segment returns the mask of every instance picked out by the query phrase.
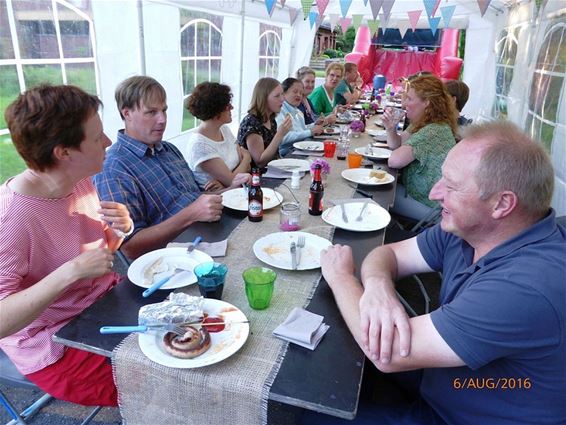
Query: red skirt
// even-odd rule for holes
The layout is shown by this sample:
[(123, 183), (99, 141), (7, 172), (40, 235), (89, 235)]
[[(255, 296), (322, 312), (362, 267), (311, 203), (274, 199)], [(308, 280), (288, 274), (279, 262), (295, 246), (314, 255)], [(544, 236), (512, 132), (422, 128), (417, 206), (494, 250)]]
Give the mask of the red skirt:
[(67, 348), (63, 357), (53, 364), (33, 373), (26, 375), (28, 379), (44, 391), (58, 399), (86, 406), (117, 406), (117, 390), (113, 380), (112, 368), (108, 358), (103, 356), (72, 348)]

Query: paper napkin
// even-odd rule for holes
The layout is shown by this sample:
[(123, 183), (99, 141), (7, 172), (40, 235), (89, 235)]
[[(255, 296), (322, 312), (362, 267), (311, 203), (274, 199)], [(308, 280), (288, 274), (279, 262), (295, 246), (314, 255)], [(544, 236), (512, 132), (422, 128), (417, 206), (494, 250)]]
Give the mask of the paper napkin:
[[(197, 249), (206, 253), (212, 257), (223, 257), (226, 255), (227, 245), (227, 239), (221, 241), (215, 242), (201, 242), (196, 249)], [(192, 242), (182, 243), (172, 242), (167, 245), (167, 248), (182, 247), (186, 248), (193, 244)]]
[(300, 150), (297, 149), (293, 151), (293, 155), (302, 156), (311, 156), (322, 157), (324, 154), (324, 152), (310, 151), (308, 151)]
[(318, 315), (300, 308), (294, 308), (283, 323), (273, 330), (273, 334), (277, 337), (309, 349), (314, 350), (318, 345), (322, 338), (329, 328), (323, 321), (323, 316)]

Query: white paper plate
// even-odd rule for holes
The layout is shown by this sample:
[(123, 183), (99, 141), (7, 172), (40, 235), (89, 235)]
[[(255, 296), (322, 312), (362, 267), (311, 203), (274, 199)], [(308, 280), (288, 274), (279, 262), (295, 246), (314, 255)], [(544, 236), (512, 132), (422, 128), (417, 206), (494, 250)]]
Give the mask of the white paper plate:
[[(243, 188), (236, 188), (222, 193), (222, 203), (225, 207), (241, 211), (248, 211), (248, 192)], [(280, 204), (283, 200), (282, 194), (269, 188), (262, 188), (263, 196), (263, 209), (266, 210), (273, 208)]]
[(365, 185), (374, 186), (388, 184), (394, 181), (395, 179), (393, 176), (387, 173), (386, 177), (383, 181), (379, 181), (374, 177), (370, 177), (370, 173), (374, 170), (369, 169), (359, 168), (345, 169), (341, 174), (343, 178), (352, 182)]
[(378, 159), (386, 159), (390, 157), (392, 151), (388, 149), (373, 147), (369, 150), (365, 147), (360, 147), (355, 149), (355, 152), (369, 158)]
[(276, 232), (268, 235), (256, 241), (253, 246), (254, 253), (258, 259), (267, 264), (274, 267), (287, 270), (292, 270), (292, 264), (290, 250), (290, 242), (296, 242), (299, 236), (305, 236), (305, 246), (302, 250), (301, 255), (301, 260), (297, 270), (306, 270), (320, 268), (320, 252), (332, 245), (330, 241), (319, 236), (304, 232)]
[[(162, 290), (168, 290), (183, 287), (197, 282), (197, 278), (192, 271), (196, 265), (205, 262), (211, 262), (214, 260), (209, 255), (197, 249), (188, 254), (186, 248), (164, 248), (149, 252), (136, 259), (129, 267), (127, 273), (128, 279), (136, 285), (145, 288), (149, 288), (152, 284), (169, 275), (171, 275), (176, 267), (191, 270), (190, 272), (184, 272), (176, 275), (160, 288)], [(166, 271), (153, 275), (153, 280), (149, 284), (144, 282), (144, 271), (161, 257), (164, 257), (164, 263), (168, 266)]]
[(312, 141), (303, 141), (301, 142), (297, 142), (293, 144), (293, 147), (300, 150), (309, 151), (320, 152), (324, 150), (324, 145), (322, 142)]
[(277, 168), (281, 170), (291, 172), (297, 170), (300, 172), (310, 172), (310, 165), (309, 161), (299, 159), (289, 158), (273, 160), (268, 163), (268, 167), (272, 167)]
[[(376, 203), (368, 201), (364, 202), (349, 202), (343, 204), (348, 220), (346, 223), (342, 218), (342, 207), (338, 205), (324, 211), (322, 215), (322, 219), (329, 224), (346, 230), (358, 232), (366, 232), (379, 230), (386, 227), (389, 223), (391, 218), (388, 212)], [(365, 203), (369, 203), (363, 212), (361, 221), (355, 221), (359, 214)]]
[(386, 141), (387, 139), (387, 132), (388, 131), (379, 129), (377, 130), (368, 130), (368, 134), (373, 137), (377, 140), (380, 141)]
[[(146, 357), (155, 362), (162, 365), (175, 368), (196, 368), (210, 365), (221, 361), (231, 356), (235, 353), (243, 346), (249, 335), (249, 323), (234, 323), (224, 330), (220, 332), (210, 333), (211, 339), (211, 347), (204, 354), (192, 359), (182, 359), (174, 357), (167, 353), (164, 348), (163, 339), (165, 332), (161, 331), (157, 332), (140, 333), (138, 337), (138, 342), (141, 350)], [(204, 299), (203, 306), (203, 311), (211, 316), (221, 316), (227, 321), (248, 321), (243, 312), (236, 307), (226, 302), (213, 299)]]

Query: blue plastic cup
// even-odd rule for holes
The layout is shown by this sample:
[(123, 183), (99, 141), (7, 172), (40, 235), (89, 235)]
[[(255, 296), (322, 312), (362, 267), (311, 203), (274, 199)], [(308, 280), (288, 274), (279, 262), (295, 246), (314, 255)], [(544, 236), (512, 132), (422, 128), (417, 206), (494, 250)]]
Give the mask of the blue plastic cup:
[(221, 300), (222, 296), (225, 279), (228, 269), (226, 265), (222, 263), (209, 262), (199, 264), (195, 267), (194, 272), (197, 278), (200, 293), (203, 297)]

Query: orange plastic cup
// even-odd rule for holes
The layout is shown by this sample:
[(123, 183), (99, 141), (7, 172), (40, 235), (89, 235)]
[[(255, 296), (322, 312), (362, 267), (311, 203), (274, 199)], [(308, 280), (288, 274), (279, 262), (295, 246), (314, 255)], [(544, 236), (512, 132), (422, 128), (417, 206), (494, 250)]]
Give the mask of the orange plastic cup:
[(336, 150), (336, 142), (332, 140), (325, 140), (323, 141), (324, 149), (324, 157), (331, 158), (333, 158), (334, 155)]
[(361, 165), (363, 157), (362, 155), (355, 152), (349, 152), (348, 155), (347, 159), (349, 168), (359, 168)]

